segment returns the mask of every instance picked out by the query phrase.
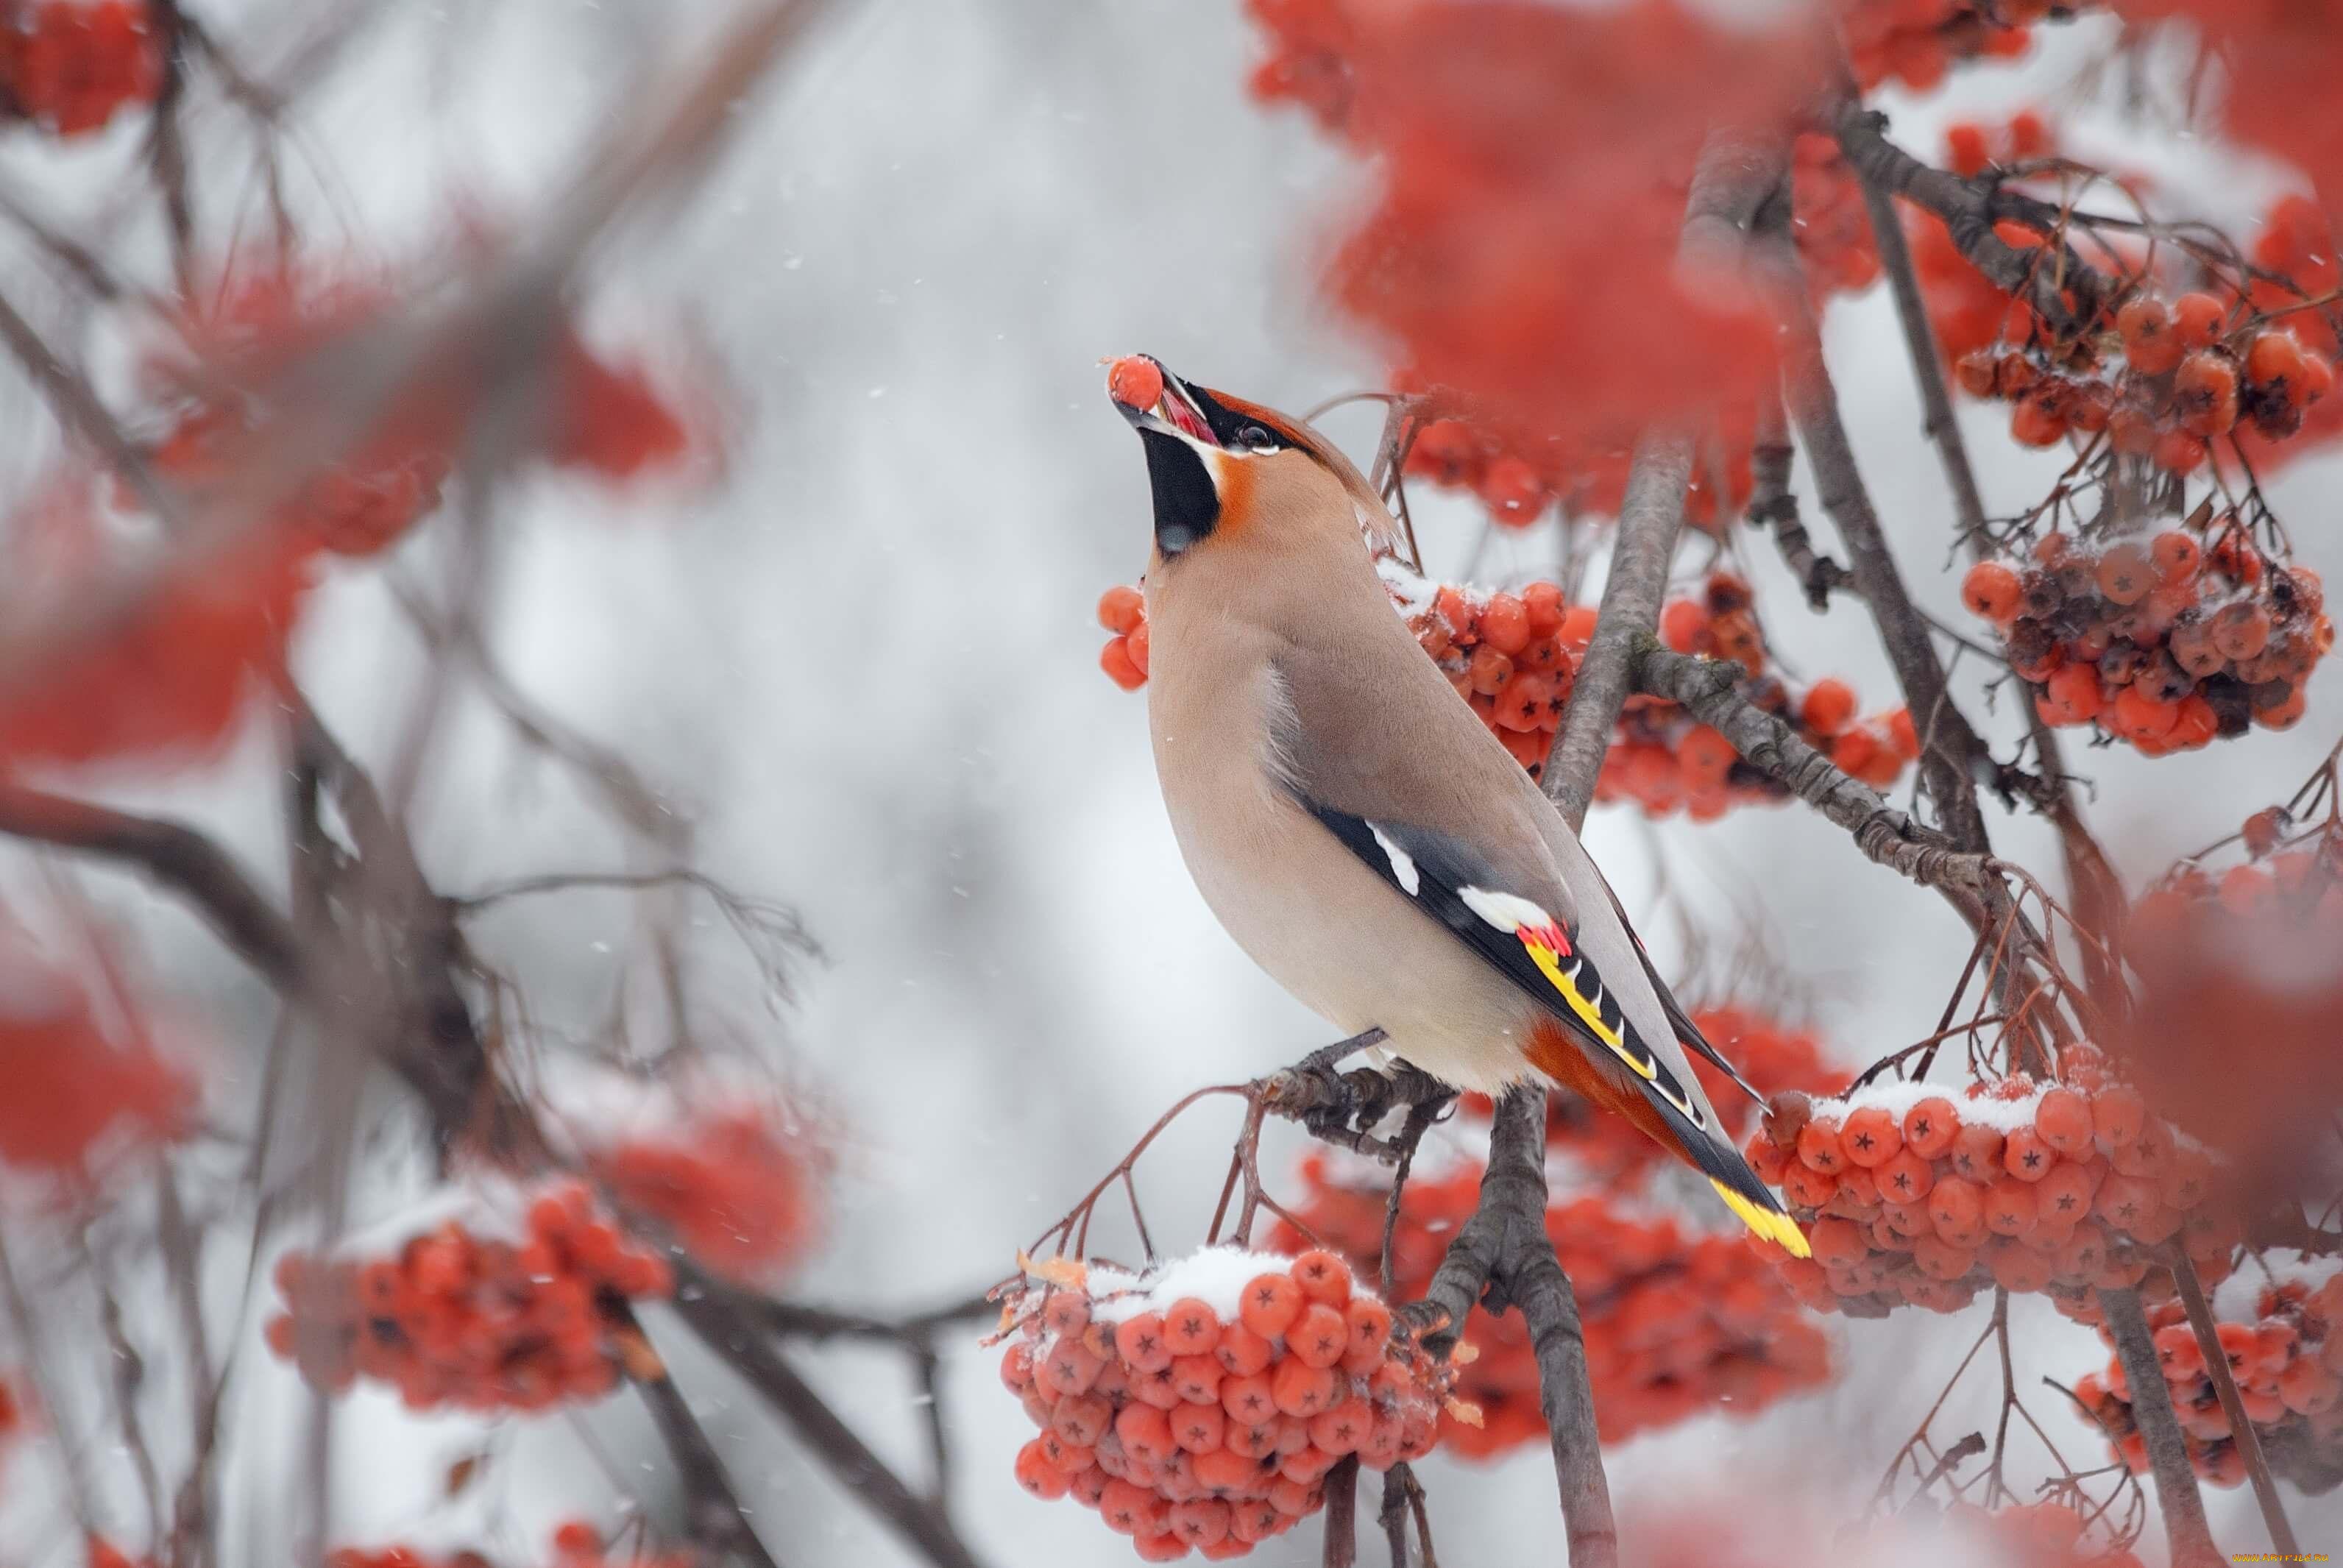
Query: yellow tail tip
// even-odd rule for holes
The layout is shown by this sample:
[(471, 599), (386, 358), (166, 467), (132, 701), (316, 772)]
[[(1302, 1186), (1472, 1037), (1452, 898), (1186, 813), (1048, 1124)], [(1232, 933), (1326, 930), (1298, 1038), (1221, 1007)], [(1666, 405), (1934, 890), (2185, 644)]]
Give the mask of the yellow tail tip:
[(1756, 1235), (1779, 1246), (1795, 1258), (1810, 1258), (1811, 1251), (1805, 1237), (1794, 1219), (1786, 1213), (1764, 1208), (1712, 1177), (1712, 1185), (1731, 1210)]

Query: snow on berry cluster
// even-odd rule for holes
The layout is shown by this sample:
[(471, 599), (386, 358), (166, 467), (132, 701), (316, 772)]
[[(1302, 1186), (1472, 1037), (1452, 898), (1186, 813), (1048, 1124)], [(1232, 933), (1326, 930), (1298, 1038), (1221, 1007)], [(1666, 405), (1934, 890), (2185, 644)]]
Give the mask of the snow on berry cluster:
[(1028, 1265), (1034, 1281), (1007, 1299), (1003, 1332), (1015, 1331), (1001, 1374), (1041, 1432), (1018, 1452), (1014, 1473), (1026, 1490), (1045, 1500), (1071, 1495), (1136, 1543), (1142, 1561), (1168, 1561), (1195, 1551), (1210, 1560), (1240, 1556), (1322, 1507), (1322, 1478), (1347, 1454), (1377, 1470), (1432, 1449), (1451, 1373), (1406, 1340), (1394, 1338), (1393, 1312), (1334, 1253), (1312, 1250), (1293, 1257), (1211, 1247), (1140, 1275), (1063, 1260)]
[(457, 1193), (443, 1205), (453, 1216), (405, 1215), (387, 1228), (396, 1235), (357, 1241), (327, 1256), (290, 1251), (277, 1264), (275, 1277), (287, 1309), (267, 1325), (268, 1343), (316, 1388), (338, 1393), (363, 1377), (393, 1385), (411, 1408), (534, 1412), (611, 1392), (624, 1372), (655, 1366), (652, 1351), (626, 1320), (627, 1302), (670, 1295), (674, 1278), (666, 1259), (630, 1241), (597, 1207), (584, 1185), (564, 1181), (530, 1191)]
[[(2214, 1298), (2217, 1341), (2273, 1473), (2308, 1493), (2326, 1493), (2343, 1483), (2343, 1275), (2333, 1259), (2312, 1262), (2280, 1253), (2266, 1257), (2271, 1273), (2230, 1281)], [(2219, 1486), (2237, 1486), (2247, 1476), (2228, 1415), (2220, 1402), (2194, 1331), (2177, 1300), (2155, 1305), (2147, 1313), (2159, 1363), (2194, 1466), (2200, 1477)], [(2117, 1456), (2137, 1473), (2146, 1472), (2149, 1462), (2133, 1414), (2128, 1382), (2119, 1359), (2111, 1359), (2104, 1372), (2077, 1379), (2074, 1393), (2110, 1433)]]
[[(659, 1552), (640, 1544), (623, 1554), (612, 1554), (601, 1532), (588, 1521), (571, 1519), (558, 1525), (550, 1535), (549, 1568), (698, 1568), (699, 1560), (688, 1551)], [(399, 1543), (374, 1549), (341, 1547), (327, 1556), (327, 1568), (496, 1568), (493, 1560), (475, 1552), (433, 1553)]]
[(2150, 1112), (2137, 1090), (2114, 1078), (2097, 1048), (2079, 1041), (2061, 1051), (2056, 1081), (2038, 1083), (2022, 1072), (1970, 1085), (1956, 1096), (1924, 1081), (1876, 1081), (1827, 1100), (1780, 1094), (1745, 1151), (1759, 1177), (1778, 1187), (1813, 1246), (1811, 1260), (1776, 1260), (1798, 1299), (1817, 1309), (1874, 1317), (1904, 1304), (1956, 1312), (1989, 1287), (2046, 1293), (2070, 1317), (2096, 1321), (2095, 1289), (2140, 1287), (2154, 1266), (2153, 1249), (2177, 1237), (2208, 1281), (2227, 1276), (2235, 1236), (2206, 1203), (2216, 1171), (2208, 1154)]
[(163, 79), (160, 49), (145, 0), (32, 0), (0, 15), (0, 106), (60, 137), (71, 137), (100, 130), (125, 106), (152, 102)]
[[(1751, 1008), (1730, 1005), (1697, 1010), (1692, 1016), (1695, 1025), (1755, 1089), (1768, 1096), (1788, 1090), (1826, 1096), (1845, 1088), (1850, 1074), (1825, 1062), (1815, 1032), (1789, 1028)], [(1657, 1142), (1618, 1115), (1594, 1108), (1575, 1094), (1549, 1093), (1547, 1148), (1614, 1189), (1628, 1187), (1674, 1161)], [(1694, 1055), (1690, 1063), (1718, 1117), (1723, 1133), (1737, 1141), (1748, 1127), (1756, 1109), (1745, 1093), (1704, 1059)], [(1489, 1108), (1485, 1097), (1471, 1097), (1466, 1103), (1485, 1116)]]
[(541, 1086), (548, 1133), (558, 1150), (598, 1179), (621, 1214), (679, 1246), (712, 1272), (753, 1289), (777, 1286), (819, 1241), (828, 1151), (802, 1112), (752, 1073), (708, 1063), (650, 1080), (634, 1074), (572, 1069)]
[[(1715, 1408), (1749, 1415), (1785, 1395), (1825, 1382), (1830, 1372), (1825, 1337), (1787, 1295), (1762, 1257), (1736, 1235), (1689, 1232), (1672, 1216), (1638, 1217), (1614, 1194), (1550, 1202), (1544, 1221), (1577, 1296), (1599, 1429), (1606, 1442), (1664, 1428)], [(1443, 1447), (1471, 1457), (1490, 1457), (1546, 1439), (1534, 1354), (1520, 1313), (1495, 1317), (1475, 1305), (1453, 1355), (1458, 1396), (1477, 1407), (1478, 1421), (1443, 1418)], [(1425, 1292), (1448, 1243), (1476, 1207), (1482, 1171), (1478, 1160), (1458, 1157), (1444, 1169), (1421, 1160), (1404, 1191), (1393, 1244), (1394, 1293), (1410, 1300)], [(1364, 1270), (1378, 1266), (1388, 1192), (1389, 1171), (1320, 1151), (1306, 1155), (1301, 1172), (1308, 1198), (1295, 1208), (1296, 1218)], [(1299, 1244), (1299, 1235), (1287, 1227), (1277, 1240)]]
[(1848, 53), (1859, 84), (1867, 90), (1891, 81), (1918, 93), (1939, 85), (1953, 65), (1971, 58), (2008, 59), (2023, 54), (2030, 45), (2032, 25), (2051, 16), (2054, 0), (1838, 0)]
[(2251, 727), (2288, 728), (2305, 711), (2307, 678), (2334, 642), (2318, 575), (2264, 553), (2236, 513), (2186, 520), (2154, 536), (2115, 535), (2089, 540), (2059, 531), (2042, 536), (2029, 555), (1982, 560), (1970, 568), (1961, 587), (1965, 605), (2000, 628), (2012, 670), (2029, 684), (2041, 719), (2055, 727), (2091, 726), (2151, 757), (2197, 749)]

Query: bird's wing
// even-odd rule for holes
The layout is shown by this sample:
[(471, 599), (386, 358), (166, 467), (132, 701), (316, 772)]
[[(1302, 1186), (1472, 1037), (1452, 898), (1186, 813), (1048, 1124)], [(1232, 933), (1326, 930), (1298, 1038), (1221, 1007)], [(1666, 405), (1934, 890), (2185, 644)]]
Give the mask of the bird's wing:
[[(1797, 1252), (1804, 1239), (1724, 1131), (1678, 1041), (1660, 986), (1611, 900), (1593, 892), (1602, 880), (1552, 806), (1415, 647), (1387, 606), (1373, 606), (1388, 628), (1353, 624), (1348, 638), (1295, 638), (1276, 662), (1283, 709), (1272, 721), (1282, 786), (1356, 858), (1509, 980), (1619, 1090), (1604, 1097), (1711, 1178), (1721, 1196), (1751, 1228)], [(1344, 647), (1347, 658), (1312, 650)]]
[(1765, 1104), (1765, 1097), (1742, 1076), (1733, 1062), (1720, 1052), (1705, 1036), (1660, 976), (1640, 938), (1634, 930), (1616, 894), (1604, 879), (1603, 887), (1614, 911), (1633, 941), (1643, 968), (1680, 1043), (1717, 1068), (1758, 1105)]

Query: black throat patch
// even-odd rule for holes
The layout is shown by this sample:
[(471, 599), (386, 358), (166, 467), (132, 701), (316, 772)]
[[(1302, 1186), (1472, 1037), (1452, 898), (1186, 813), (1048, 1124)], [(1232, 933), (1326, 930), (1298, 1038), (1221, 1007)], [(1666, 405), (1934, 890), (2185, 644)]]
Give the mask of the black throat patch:
[(1220, 502), (1215, 486), (1201, 455), (1186, 442), (1160, 431), (1142, 429), (1139, 432), (1144, 447), (1152, 492), (1155, 536), (1159, 547), (1167, 557), (1176, 555), (1210, 534), (1220, 518)]

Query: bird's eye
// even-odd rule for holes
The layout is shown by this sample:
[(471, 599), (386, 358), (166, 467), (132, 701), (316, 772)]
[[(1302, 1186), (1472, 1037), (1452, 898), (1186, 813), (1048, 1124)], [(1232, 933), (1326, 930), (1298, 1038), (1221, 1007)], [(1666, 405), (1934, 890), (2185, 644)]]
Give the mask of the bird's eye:
[(1237, 438), (1240, 444), (1256, 452), (1274, 451), (1278, 444), (1272, 433), (1259, 424), (1247, 424), (1237, 432)]

